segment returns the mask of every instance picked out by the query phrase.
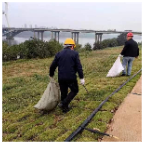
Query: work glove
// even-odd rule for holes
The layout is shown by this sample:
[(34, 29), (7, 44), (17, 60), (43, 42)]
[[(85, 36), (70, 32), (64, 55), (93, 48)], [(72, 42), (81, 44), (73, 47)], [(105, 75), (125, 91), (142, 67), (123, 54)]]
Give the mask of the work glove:
[(120, 53), (118, 57), (123, 57), (123, 54), (122, 56)]
[(53, 78), (54, 77), (48, 76), (51, 81)]
[(83, 86), (85, 84), (85, 80), (83, 79), (80, 80), (80, 81)]

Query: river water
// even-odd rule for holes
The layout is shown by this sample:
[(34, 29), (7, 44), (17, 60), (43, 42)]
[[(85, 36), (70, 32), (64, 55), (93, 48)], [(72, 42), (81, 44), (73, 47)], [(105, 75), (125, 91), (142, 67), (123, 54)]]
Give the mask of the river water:
[[(95, 34), (93, 33), (80, 33), (79, 36), (79, 45), (80, 43), (83, 47), (86, 43), (90, 43), (93, 48), (93, 45), (95, 41)], [(18, 44), (30, 39), (31, 36), (32, 38), (34, 34), (32, 33), (31, 35), (31, 33), (28, 35), (22, 35), (22, 33), (20, 33), (20, 34), (14, 37), (14, 41), (11, 43), (16, 44)], [(71, 37), (71, 34), (69, 33), (63, 34), (65, 33), (60, 33), (59, 43), (60, 41), (60, 43), (64, 43), (65, 39)], [(103, 34), (102, 39), (102, 40), (111, 38), (115, 38), (120, 34)], [(44, 37), (43, 36), (44, 41), (49, 41), (51, 39), (51, 35), (49, 34), (45, 34), (47, 32), (44, 32)], [(134, 39), (137, 42), (141, 42), (142, 40), (142, 36), (136, 35), (135, 34)], [(5, 37), (2, 38), (5, 39)]]

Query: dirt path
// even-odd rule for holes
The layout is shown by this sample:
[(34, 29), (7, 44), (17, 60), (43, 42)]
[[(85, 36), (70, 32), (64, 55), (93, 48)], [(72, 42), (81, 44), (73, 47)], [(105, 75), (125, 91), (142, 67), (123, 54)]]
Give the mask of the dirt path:
[(120, 139), (117, 139), (106, 137), (103, 138), (102, 142), (113, 142), (111, 141), (118, 142), (118, 141), (122, 142), (126, 141), (127, 142), (137, 142), (142, 141), (142, 95), (142, 76), (136, 84), (132, 91), (124, 100), (124, 101), (119, 108), (115, 114), (113, 118), (113, 120), (107, 132), (108, 133), (118, 137)]

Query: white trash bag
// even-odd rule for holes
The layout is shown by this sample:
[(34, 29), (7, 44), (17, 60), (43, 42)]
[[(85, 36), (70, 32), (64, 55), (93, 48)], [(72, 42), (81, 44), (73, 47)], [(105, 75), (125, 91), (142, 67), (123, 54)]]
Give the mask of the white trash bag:
[(39, 101), (34, 107), (40, 110), (45, 110), (49, 111), (55, 108), (58, 104), (60, 102), (61, 96), (59, 85), (60, 84), (56, 83), (54, 79), (52, 78), (51, 77), (50, 82), (47, 87), (44, 93)]
[(123, 69), (124, 71), (124, 69), (120, 60), (120, 59), (119, 55), (112, 67), (109, 71), (106, 77), (115, 77), (119, 75), (122, 71)]

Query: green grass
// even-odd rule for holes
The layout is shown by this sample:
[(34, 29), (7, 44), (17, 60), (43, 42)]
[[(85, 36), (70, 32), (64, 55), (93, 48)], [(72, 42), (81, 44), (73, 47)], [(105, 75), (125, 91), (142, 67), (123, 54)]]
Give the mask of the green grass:
[[(71, 111), (64, 115), (58, 107), (54, 110), (48, 114), (42, 115), (37, 111), (33, 107), (39, 100), (41, 96), (46, 88), (49, 81), (48, 74), (50, 65), (53, 59), (54, 58), (43, 59), (21, 60), (3, 63), (3, 118), (3, 141), (63, 141), (82, 123), (103, 100), (124, 82), (129, 78), (127, 77), (106, 78), (107, 73), (115, 61), (120, 52), (122, 48), (120, 47), (115, 48), (108, 48), (104, 50), (94, 51), (87, 54), (81, 53), (80, 57), (83, 67), (85, 78), (86, 84), (89, 94), (87, 94), (84, 88), (79, 84), (79, 93), (71, 103), (73, 107)], [(88, 125), (89, 128), (98, 128), (104, 132), (108, 129), (108, 124), (112, 118), (115, 112), (126, 96), (132, 89), (140, 77), (141, 74), (139, 74), (126, 85), (117, 93), (111, 97), (107, 103), (105, 103), (101, 109), (92, 120)], [(99, 135), (91, 133), (87, 131), (83, 131), (82, 134), (78, 135), (73, 141), (98, 141)], [(135, 60), (133, 64), (132, 75), (136, 73), (142, 67), (141, 62), (141, 53), (139, 58)], [(57, 80), (57, 71), (54, 78)]]

